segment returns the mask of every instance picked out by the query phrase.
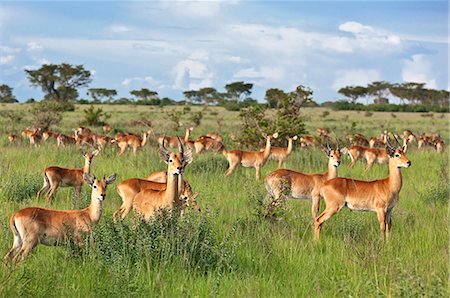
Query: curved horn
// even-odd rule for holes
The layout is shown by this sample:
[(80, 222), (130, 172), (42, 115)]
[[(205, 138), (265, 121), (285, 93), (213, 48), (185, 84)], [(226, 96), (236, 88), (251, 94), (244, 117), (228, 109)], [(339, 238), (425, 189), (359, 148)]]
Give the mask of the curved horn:
[(328, 140), (326, 143), (327, 147), (327, 149), (331, 151), (332, 150), (330, 146), (329, 145)]
[(396, 142), (399, 147), (402, 147), (397, 138), (394, 133), (393, 136)]
[(337, 148), (337, 150), (339, 150), (340, 146), (339, 140), (340, 139), (336, 138)]
[(179, 150), (182, 155), (184, 154), (184, 147), (179, 137), (177, 137), (179, 145)]
[(386, 145), (390, 148), (395, 148), (390, 144), (389, 139), (391, 138), (387, 137), (386, 140)]

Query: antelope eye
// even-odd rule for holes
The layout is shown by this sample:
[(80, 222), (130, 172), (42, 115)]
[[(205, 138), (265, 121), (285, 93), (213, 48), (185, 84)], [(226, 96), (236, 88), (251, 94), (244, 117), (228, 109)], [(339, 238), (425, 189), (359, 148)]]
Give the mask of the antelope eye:
[(395, 157), (399, 158), (401, 156), (399, 154), (395, 154)]
[(93, 185), (93, 188), (96, 189), (98, 187), (95, 185)]
[(173, 162), (173, 159), (169, 159), (169, 162)]

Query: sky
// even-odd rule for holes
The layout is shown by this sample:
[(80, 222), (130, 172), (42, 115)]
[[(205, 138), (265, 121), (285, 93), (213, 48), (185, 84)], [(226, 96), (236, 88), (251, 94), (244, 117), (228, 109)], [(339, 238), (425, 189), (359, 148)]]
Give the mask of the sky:
[[(392, 83), (411, 82), (426, 83), (427, 88), (449, 90), (448, 65), (448, 26), (448, 1), (245, 1), (241, 0), (217, 1), (74, 1), (0, 1), (0, 83), (13, 87), (13, 93), (21, 102), (31, 98), (39, 99), (43, 97), (41, 89), (30, 87), (24, 69), (38, 69), (42, 64), (55, 63), (81, 64), (93, 73), (90, 88), (117, 89), (118, 97), (131, 97), (129, 91), (144, 88), (157, 91), (159, 96), (183, 100), (183, 91), (212, 86), (221, 92), (229, 82), (242, 81), (254, 84), (252, 97), (262, 102), (267, 88), (278, 88), (290, 93), (299, 85), (309, 86), (314, 92), (314, 99), (318, 102), (342, 99), (336, 91), (345, 86), (366, 85), (374, 81), (384, 80)], [(80, 98), (87, 98), (86, 89), (80, 89)]]

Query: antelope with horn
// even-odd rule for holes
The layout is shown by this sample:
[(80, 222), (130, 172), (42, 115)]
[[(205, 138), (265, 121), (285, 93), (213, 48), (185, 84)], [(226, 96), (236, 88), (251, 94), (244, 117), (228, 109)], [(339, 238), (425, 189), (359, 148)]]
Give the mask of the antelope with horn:
[(132, 134), (127, 134), (119, 137), (115, 139), (115, 144), (116, 142), (120, 149), (120, 151), (118, 155), (122, 155), (125, 151), (127, 147), (132, 147), (133, 149), (133, 154), (136, 155), (138, 147), (139, 148), (140, 148), (144, 147), (148, 139), (150, 132), (148, 131), (144, 132), (142, 138), (136, 135)]
[(318, 215), (320, 204), (320, 190), (325, 182), (338, 176), (338, 168), (340, 164), (340, 154), (339, 145), (334, 151), (327, 143), (327, 147), (322, 151), (328, 156), (328, 171), (324, 173), (317, 173), (313, 174), (307, 173), (303, 173), (286, 169), (279, 169), (272, 172), (266, 176), (264, 183), (268, 195), (273, 198), (271, 205), (275, 206), (280, 204), (283, 198), (306, 199), (312, 199), (312, 213), (314, 218)]
[(389, 160), (389, 176), (384, 179), (369, 181), (358, 180), (349, 178), (335, 178), (330, 180), (325, 183), (322, 189), (322, 195), (326, 204), (326, 208), (319, 216), (315, 218), (315, 238), (319, 240), (321, 227), (325, 221), (329, 219), (344, 207), (354, 211), (372, 211), (377, 213), (379, 223), (381, 231), (388, 239), (390, 235), (392, 224), (391, 216), (393, 208), (399, 200), (399, 193), (402, 187), (402, 178), (401, 167), (409, 168), (411, 163), (405, 154), (398, 140), (394, 137), (397, 143), (397, 148), (391, 145), (387, 139), (386, 150)]
[(367, 163), (365, 170), (368, 171), (372, 167), (375, 162), (379, 164), (384, 164), (388, 162), (388, 156), (385, 148), (370, 148), (359, 146), (349, 146), (351, 147), (341, 149), (343, 154), (348, 154), (349, 158), (351, 159), (351, 163), (349, 164), (349, 168), (352, 168), (356, 163), (358, 159), (364, 159)]
[(194, 147), (196, 151), (196, 153), (200, 153), (206, 150), (216, 151), (217, 152), (222, 150), (224, 146), (223, 146), (222, 142), (216, 139), (206, 136), (201, 136), (196, 139), (194, 143)]
[(58, 135), (57, 140), (57, 145), (58, 147), (62, 146), (65, 147), (67, 145), (72, 144), (76, 144), (76, 141), (74, 137), (66, 135), (61, 133), (61, 134)]
[(83, 168), (64, 168), (56, 166), (52, 166), (45, 169), (44, 174), (44, 184), (37, 194), (38, 201), (42, 192), (48, 190), (46, 196), (47, 203), (48, 201), (49, 203), (52, 197), (59, 186), (64, 187), (74, 187), (77, 196), (80, 196), (82, 186), (84, 182), (84, 175), (90, 173), (90, 167), (92, 160), (100, 151), (96, 150), (91, 153), (85, 153), (80, 148), (80, 152), (85, 159), (85, 163)]
[(278, 133), (274, 134), (266, 137), (266, 145), (264, 151), (260, 151), (252, 152), (254, 151), (234, 150), (227, 150), (223, 149), (222, 152), (226, 158), (229, 164), (229, 168), (227, 170), (224, 175), (226, 177), (230, 175), (240, 163), (244, 167), (251, 167), (255, 168), (256, 172), (256, 180), (259, 180), (261, 175), (261, 169), (265, 164), (270, 156), (271, 146), (271, 140), (278, 137)]
[[(169, 148), (174, 148), (178, 147), (178, 143), (179, 137), (173, 137), (162, 135), (158, 138), (158, 142), (160, 145), (164, 139), (165, 145), (166, 143)], [(191, 140), (190, 142), (190, 134), (193, 130), (195, 128), (191, 127), (186, 129), (186, 132), (184, 138), (180, 140), (184, 143), (182, 144), (191, 143), (188, 148), (192, 148), (193, 144)]]
[(35, 246), (39, 244), (50, 245), (55, 245), (70, 241), (81, 247), (84, 245), (83, 236), (91, 231), (93, 225), (97, 224), (101, 217), (102, 211), (102, 204), (106, 197), (106, 189), (108, 185), (114, 182), (116, 178), (116, 173), (100, 180), (85, 173), (83, 177), (84, 181), (91, 186), (92, 190), (91, 197), (91, 203), (87, 208), (79, 210), (58, 210), (35, 207), (24, 208), (14, 213), (10, 220), (10, 228), (14, 236), (13, 245), (11, 249), (4, 257), (4, 263), (8, 266), (11, 262), (16, 263), (26, 258)]
[(287, 137), (288, 141), (288, 144), (287, 148), (277, 147), (272, 147), (271, 149), (271, 153), (269, 158), (278, 161), (278, 168), (280, 168), (287, 158), (291, 153), (293, 148), (293, 141), (297, 140), (298, 139), (297, 135), (292, 137)]
[(192, 160), (192, 154), (190, 148), (185, 152), (181, 140), (179, 140), (179, 153), (174, 153), (167, 150), (164, 146), (164, 138), (160, 147), (160, 157), (168, 166), (166, 187), (164, 190), (146, 189), (141, 190), (134, 198), (133, 207), (136, 213), (142, 216), (147, 221), (153, 216), (156, 211), (165, 208), (172, 210), (175, 206), (180, 204), (180, 198), (179, 189), (180, 185), (184, 185), (182, 181), (179, 181), (180, 177), (183, 173), (185, 168)]

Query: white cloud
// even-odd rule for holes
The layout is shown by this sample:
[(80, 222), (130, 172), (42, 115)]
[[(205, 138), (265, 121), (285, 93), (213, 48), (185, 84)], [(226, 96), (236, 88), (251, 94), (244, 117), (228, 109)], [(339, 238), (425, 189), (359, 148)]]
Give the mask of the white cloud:
[(1, 46), (0, 44), (0, 52), (6, 53), (9, 54), (13, 54), (18, 53), (22, 50), (20, 48), (16, 48), (5, 46)]
[(128, 33), (128, 32), (132, 31), (132, 28), (124, 25), (112, 25), (111, 27), (110, 25), (109, 31), (111, 31), (113, 33), (120, 34), (124, 33)]
[(356, 86), (354, 85), (364, 86), (375, 81), (380, 81), (381, 77), (380, 73), (376, 70), (372, 69), (351, 69), (349, 70), (341, 70), (336, 72), (335, 79), (332, 85), (333, 90), (337, 90), (346, 86)]
[(239, 64), (242, 63), (249, 62), (249, 60), (247, 59), (245, 59), (239, 56), (229, 56), (227, 59), (228, 61)]
[(258, 69), (252, 68), (248, 68), (239, 70), (238, 72), (233, 75), (233, 78), (242, 78), (251, 79), (262, 80), (270, 82), (278, 82), (284, 79), (284, 72), (282, 68), (278, 67), (269, 67), (263, 66)]
[(131, 84), (136, 83), (142, 83), (152, 85), (156, 85), (157, 83), (157, 81), (150, 76), (145, 76), (147, 77), (137, 77), (125, 78), (121, 83), (122, 86), (126, 87), (130, 87)]
[(375, 31), (372, 27), (368, 26), (355, 22), (350, 21), (345, 23), (344, 23), (339, 26), (339, 30), (346, 32), (350, 32), (356, 34), (371, 34), (375, 33)]
[(5, 56), (0, 56), (0, 65), (3, 65), (11, 63), (15, 58), (15, 55), (7, 55)]
[(203, 63), (197, 60), (190, 59), (186, 59), (181, 61), (174, 67), (173, 72), (175, 75), (173, 89), (180, 89), (184, 90), (189, 89), (198, 89), (204, 87), (212, 86), (214, 76), (213, 72), (209, 70), (207, 66)]
[(433, 76), (433, 72), (431, 63), (427, 59), (425, 55), (414, 55), (409, 59), (404, 61), (402, 71), (402, 78), (405, 82), (409, 82), (426, 83), (428, 88), (437, 88), (436, 84), (436, 80)]
[(27, 45), (27, 51), (31, 52), (34, 51), (38, 51), (43, 49), (43, 46), (40, 44), (36, 42), (28, 42)]
[(161, 4), (164, 8), (168, 8), (177, 14), (182, 15), (186, 17), (193, 18), (211, 18), (219, 14), (223, 6), (226, 5), (235, 4), (240, 2), (236, 0), (232, 1), (226, 0), (217, 0), (213, 1), (207, 0), (162, 0)]

